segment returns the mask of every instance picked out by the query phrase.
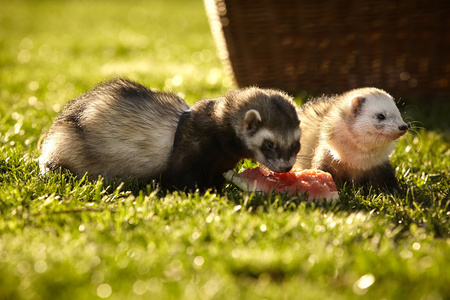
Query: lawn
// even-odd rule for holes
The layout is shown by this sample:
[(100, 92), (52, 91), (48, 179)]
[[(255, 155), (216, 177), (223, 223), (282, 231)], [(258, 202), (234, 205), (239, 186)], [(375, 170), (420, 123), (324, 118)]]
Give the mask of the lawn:
[[(156, 89), (179, 93), (191, 103), (203, 97), (217, 97), (235, 87), (232, 80), (226, 75), (216, 54), (201, 0), (157, 1), (86, 1), (12, 1), (0, 0), (0, 299), (334, 299), (398, 299), (439, 300), (450, 299), (450, 178), (450, 101), (411, 100), (405, 95), (395, 95), (406, 121), (413, 123), (415, 129), (399, 142), (391, 160), (401, 185), (401, 192), (395, 196), (349, 188), (340, 191), (340, 200), (332, 203), (308, 202), (301, 196), (259, 195), (241, 192), (229, 184), (223, 194), (169, 193), (158, 190), (153, 182), (141, 189), (134, 182), (116, 183), (77, 179), (66, 173), (39, 176), (37, 143), (65, 103), (103, 80), (123, 75)], [(306, 100), (297, 98), (299, 104)]]

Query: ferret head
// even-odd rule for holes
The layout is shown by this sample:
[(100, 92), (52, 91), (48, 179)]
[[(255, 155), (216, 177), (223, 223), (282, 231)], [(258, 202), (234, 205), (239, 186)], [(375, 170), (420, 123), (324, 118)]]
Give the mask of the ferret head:
[(344, 98), (347, 103), (342, 103), (349, 108), (345, 109), (346, 118), (351, 125), (351, 130), (356, 142), (363, 147), (372, 148), (378, 148), (391, 143), (398, 138), (406, 133), (408, 126), (403, 120), (397, 107), (392, 97), (384, 91), (374, 88), (364, 88), (351, 91)]
[(238, 112), (237, 116), (232, 123), (236, 134), (253, 157), (253, 158), (273, 171), (278, 172), (287, 172), (292, 168), (295, 162), (297, 154), (300, 149), (300, 123), (295, 105), (291, 97), (284, 93), (279, 91), (268, 89), (261, 89), (252, 87), (229, 94), (225, 96), (228, 100), (229, 105), (234, 105)]

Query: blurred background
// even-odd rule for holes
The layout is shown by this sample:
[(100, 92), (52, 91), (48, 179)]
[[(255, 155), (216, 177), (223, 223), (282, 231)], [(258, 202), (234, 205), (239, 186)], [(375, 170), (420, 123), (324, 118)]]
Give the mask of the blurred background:
[(233, 73), (239, 85), (275, 86), (293, 93), (341, 93), (350, 89), (366, 86), (376, 86), (387, 90), (395, 96), (412, 97), (446, 98), (450, 96), (450, 44), (450, 2), (442, 0), (421, 1), (417, 0), (407, 1), (335, 0), (331, 1), (293, 0), (269, 0), (256, 3), (249, 0), (205, 0), (208, 13), (221, 58)]

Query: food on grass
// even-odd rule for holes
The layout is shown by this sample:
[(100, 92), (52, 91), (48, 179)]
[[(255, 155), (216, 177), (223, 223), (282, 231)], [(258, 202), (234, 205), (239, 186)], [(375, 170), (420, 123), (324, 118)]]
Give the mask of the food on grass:
[(324, 199), (329, 200), (338, 199), (339, 197), (335, 184), (330, 174), (321, 170), (313, 169), (301, 170), (295, 169), (285, 173), (279, 173), (263, 170), (259, 167), (252, 169), (247, 169), (238, 174), (233, 171), (229, 171), (224, 174), (225, 178), (240, 188), (246, 191), (277, 192), (285, 192), (290, 195), (294, 195), (298, 193), (307, 193), (309, 200), (316, 199)]

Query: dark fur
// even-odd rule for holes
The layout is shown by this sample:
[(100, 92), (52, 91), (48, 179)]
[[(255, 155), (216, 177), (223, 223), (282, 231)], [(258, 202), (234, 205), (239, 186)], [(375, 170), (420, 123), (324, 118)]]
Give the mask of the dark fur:
[(325, 171), (331, 174), (335, 183), (338, 187), (342, 187), (346, 183), (353, 184), (360, 187), (380, 189), (390, 192), (398, 191), (399, 189), (398, 181), (393, 168), (388, 160), (381, 164), (369, 170), (363, 171), (350, 169), (342, 163), (335, 161), (333, 161), (330, 155), (324, 155), (324, 158), (319, 165), (314, 165), (315, 168)]
[(190, 116), (185, 121), (183, 125), (180, 129), (180, 137), (170, 157), (169, 166), (168, 170), (162, 175), (163, 181), (176, 187), (186, 187), (191, 189), (196, 187), (203, 189), (210, 187), (219, 188), (223, 185), (224, 181), (222, 173), (235, 167), (235, 166), (240, 159), (251, 156), (239, 139), (234, 134), (230, 127), (230, 124), (219, 124), (213, 116), (213, 108), (216, 100), (203, 100), (196, 103)]
[[(261, 126), (277, 131), (281, 135), (292, 129), (295, 124), (299, 125), (295, 108), (276, 94), (271, 95), (270, 105), (257, 107), (254, 102), (242, 101), (236, 92), (232, 92), (217, 100), (207, 99), (196, 102), (192, 109), (192, 113), (184, 122), (183, 126), (180, 130), (180, 138), (172, 152), (168, 169), (162, 176), (163, 180), (177, 187), (183, 187), (204, 189), (210, 187), (220, 189), (225, 181), (223, 173), (234, 168), (239, 161), (244, 158), (252, 158), (252, 154), (236, 134), (233, 125), (237, 119), (242, 118), (242, 113), (252, 109), (257, 109), (266, 118), (262, 124), (254, 124), (252, 130), (256, 132)], [(226, 102), (223, 115), (218, 113), (215, 105), (218, 101)]]
[[(161, 178), (165, 187), (191, 190), (197, 188), (204, 190), (210, 188), (221, 189), (224, 182), (223, 173), (233, 168), (243, 158), (256, 158), (237, 134), (235, 130), (244, 130), (243, 118), (248, 110), (255, 109), (264, 117), (262, 121), (248, 124), (248, 130), (255, 134), (262, 127), (274, 130), (281, 136), (298, 129), (299, 122), (296, 110), (291, 99), (286, 95), (278, 91), (253, 88), (232, 92), (216, 100), (208, 99), (197, 101), (191, 109), (191, 113), (183, 118), (182, 123), (177, 127), (180, 116), (190, 107), (176, 95), (153, 91), (137, 83), (123, 79), (118, 79), (103, 84), (70, 102), (56, 119), (43, 143), (43, 153), (40, 158), (40, 164), (52, 171), (62, 168), (70, 171), (79, 176), (83, 176), (87, 170), (91, 179), (100, 175), (110, 179), (131, 177), (145, 181)], [(174, 147), (164, 139), (164, 149), (171, 149), (164, 153), (149, 151), (158, 140), (151, 132), (157, 129), (167, 131), (167, 137), (176, 135)], [(147, 163), (140, 164), (140, 158)], [(130, 137), (140, 137), (137, 140)], [(156, 161), (161, 164), (152, 164)]]

